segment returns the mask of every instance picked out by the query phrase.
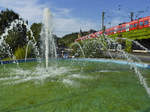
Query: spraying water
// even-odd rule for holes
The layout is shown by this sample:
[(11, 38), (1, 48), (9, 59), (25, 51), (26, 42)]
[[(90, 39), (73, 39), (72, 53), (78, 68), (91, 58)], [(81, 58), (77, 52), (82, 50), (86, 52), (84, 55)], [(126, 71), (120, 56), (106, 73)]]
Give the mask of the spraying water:
[(52, 34), (53, 30), (53, 26), (52, 15), (49, 9), (47, 8), (45, 8), (44, 11), (43, 20), (43, 24), (41, 33), (41, 37), (42, 45), (41, 47), (44, 52), (45, 50), (44, 55), (46, 64), (46, 68), (48, 68), (48, 64), (49, 56), (52, 58), (56, 58), (57, 57), (56, 48), (53, 36)]
[(28, 46), (29, 44), (33, 44), (32, 45), (34, 49), (34, 51), (37, 57), (39, 56), (39, 51), (36, 45), (37, 44), (34, 35), (33, 37), (33, 33), (29, 26), (26, 22), (23, 22), (25, 21), (21, 19), (17, 19), (15, 20), (11, 23), (9, 27), (7, 27), (2, 35), (0, 35), (0, 47), (2, 48), (1, 51), (3, 52), (7, 52), (8, 56), (9, 57), (13, 59), (15, 61), (16, 59), (14, 54), (13, 53), (12, 49), (6, 41), (8, 34), (9, 36), (9, 31), (12, 31), (13, 29), (13, 28), (17, 27), (18, 24), (22, 25), (20, 26), (25, 25), (26, 28), (29, 33), (30, 31), (30, 35), (32, 39), (33, 40), (29, 40), (29, 38), (30, 37), (26, 36), (26, 42), (28, 42), (26, 50), (25, 61), (27, 57)]
[[(99, 52), (102, 48), (103, 53), (103, 54), (99, 54), (97, 55), (102, 55), (104, 54), (104, 58), (105, 56), (104, 52), (108, 52), (109, 58), (110, 56), (112, 60), (113, 59), (111, 54), (113, 54), (113, 51), (112, 53), (111, 49), (115, 50), (115, 54), (114, 57), (122, 58), (126, 60), (130, 66), (130, 69), (134, 70), (134, 71), (136, 74), (141, 84), (145, 89), (148, 95), (150, 96), (150, 89), (147, 82), (145, 78), (141, 73), (137, 66), (133, 63), (136, 62), (141, 63), (141, 60), (137, 57), (124, 51), (124, 49), (122, 49), (122, 45), (115, 39), (112, 39), (108, 37), (106, 36), (108, 35), (102, 36), (101, 36), (98, 38), (93, 39), (88, 41), (84, 41), (82, 44), (82, 47), (80, 44), (80, 46), (78, 45), (80, 50), (83, 52), (80, 52), (86, 56), (84, 57), (91, 56), (88, 54), (89, 55), (85, 55), (90, 52), (91, 55), (90, 49), (95, 50), (95, 49), (99, 49)], [(142, 45), (136, 41), (133, 41), (135, 44), (139, 46), (145, 50), (149, 52), (149, 50)], [(112, 44), (115, 44), (115, 46), (112, 46)], [(132, 41), (131, 39), (130, 41)]]

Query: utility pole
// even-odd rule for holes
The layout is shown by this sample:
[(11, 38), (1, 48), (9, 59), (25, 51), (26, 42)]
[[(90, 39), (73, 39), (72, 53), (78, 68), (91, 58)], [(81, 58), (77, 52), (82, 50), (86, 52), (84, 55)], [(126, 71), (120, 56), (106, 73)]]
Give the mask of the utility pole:
[(130, 16), (132, 22), (133, 20), (134, 12), (131, 12), (130, 14), (131, 18)]
[(103, 33), (105, 29), (104, 22), (104, 18), (105, 12), (102, 12), (102, 29)]

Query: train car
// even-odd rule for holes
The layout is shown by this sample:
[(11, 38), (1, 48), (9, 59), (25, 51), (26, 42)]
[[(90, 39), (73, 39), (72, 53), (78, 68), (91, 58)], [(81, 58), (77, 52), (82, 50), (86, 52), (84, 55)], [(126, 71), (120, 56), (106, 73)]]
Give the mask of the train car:
[(139, 19), (139, 29), (146, 28), (146, 27), (150, 27), (150, 16), (147, 17)]
[(135, 21), (132, 21), (128, 23), (129, 27), (129, 28), (125, 30), (127, 31), (131, 31), (137, 29), (138, 29), (139, 24), (138, 20), (133, 20)]
[(96, 32), (97, 35), (101, 35), (103, 32), (104, 31), (100, 31)]
[[(106, 35), (110, 35), (118, 33), (132, 31), (132, 30), (141, 29), (145, 28), (150, 27), (150, 16), (145, 17), (141, 18), (131, 21), (132, 22), (122, 23), (116, 26), (106, 29), (104, 33)], [(88, 38), (84, 38), (83, 40), (83, 37), (80, 38), (75, 40), (76, 41), (84, 40), (87, 39), (91, 38), (95, 38), (100, 35), (103, 34), (103, 31), (99, 31), (93, 34), (90, 34), (89, 33)]]
[(123, 23), (121, 26), (122, 29), (121, 32), (125, 32), (128, 30), (128, 27), (127, 28), (127, 29), (126, 31), (126, 26), (127, 26), (129, 26), (126, 24), (128, 23)]
[(96, 33), (93, 33), (89, 35), (91, 39), (92, 38), (94, 38), (98, 37), (94, 34)]

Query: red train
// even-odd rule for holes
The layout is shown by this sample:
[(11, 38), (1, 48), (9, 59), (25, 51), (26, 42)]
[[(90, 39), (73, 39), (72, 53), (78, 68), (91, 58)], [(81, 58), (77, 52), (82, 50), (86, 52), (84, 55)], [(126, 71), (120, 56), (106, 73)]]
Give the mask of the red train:
[[(131, 21), (132, 22), (123, 23), (113, 27), (106, 29), (104, 33), (106, 35), (111, 35), (117, 33), (126, 32), (131, 31), (136, 29), (140, 29), (148, 27), (150, 27), (150, 16), (149, 16), (135, 20)], [(79, 38), (74, 41), (78, 41), (92, 38), (96, 38), (97, 36), (102, 34), (103, 33), (102, 31), (98, 31), (98, 32), (87, 35)]]

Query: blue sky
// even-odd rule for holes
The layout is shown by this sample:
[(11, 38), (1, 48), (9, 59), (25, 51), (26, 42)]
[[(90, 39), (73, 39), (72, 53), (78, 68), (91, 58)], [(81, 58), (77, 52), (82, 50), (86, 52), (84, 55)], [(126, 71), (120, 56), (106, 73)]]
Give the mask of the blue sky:
[(97, 30), (101, 28), (101, 15), (102, 11), (105, 11), (105, 24), (108, 28), (109, 27), (119, 24), (121, 22), (126, 22), (130, 20), (129, 18), (130, 12), (134, 12), (137, 16), (136, 18), (140, 17), (149, 16), (150, 16), (150, 0), (0, 0), (0, 10), (7, 8), (11, 9), (18, 13), (19, 13), (20, 16), (26, 20), (28, 20), (31, 25), (34, 22), (40, 22), (42, 21), (43, 9), (49, 7), (53, 15), (54, 23), (55, 27), (53, 32), (59, 36), (62, 36), (69, 33), (74, 32), (76, 32), (80, 30), (80, 28), (84, 30), (94, 29)]

